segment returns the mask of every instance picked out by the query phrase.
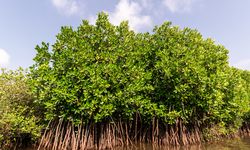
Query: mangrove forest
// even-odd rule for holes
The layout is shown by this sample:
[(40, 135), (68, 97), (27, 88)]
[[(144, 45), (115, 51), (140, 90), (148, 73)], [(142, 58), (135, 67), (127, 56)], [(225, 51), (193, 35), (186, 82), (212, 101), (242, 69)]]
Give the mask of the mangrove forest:
[(197, 30), (173, 26), (170, 22), (166, 22), (154, 28), (151, 32), (141, 33), (131, 30), (127, 21), (122, 22), (117, 26), (110, 23), (107, 13), (99, 13), (95, 24), (90, 24), (86, 19), (76, 28), (67, 26), (63, 27), (56, 37), (55, 43), (51, 44), (44, 42), (35, 47), (36, 52), (33, 65), (28, 69), (7, 70), (3, 68), (0, 74), (0, 148), (12, 148), (17, 149), (24, 146), (36, 145), (38, 149), (61, 150), (110, 149), (120, 146), (131, 146), (135, 144), (146, 143), (156, 145), (170, 145), (174, 146), (195, 144), (223, 138), (230, 138), (238, 136), (250, 136), (250, 72), (246, 70), (240, 70), (229, 65), (228, 56), (229, 51), (223, 46), (218, 44), (210, 38), (204, 38)]

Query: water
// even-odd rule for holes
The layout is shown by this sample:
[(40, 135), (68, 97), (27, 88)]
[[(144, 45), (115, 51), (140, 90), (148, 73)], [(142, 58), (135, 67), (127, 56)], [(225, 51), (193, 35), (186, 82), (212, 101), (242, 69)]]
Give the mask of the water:
[[(218, 142), (209, 143), (196, 145), (187, 146), (177, 147), (165, 147), (167, 146), (161, 147), (156, 147), (148, 144), (144, 144), (138, 145), (131, 147), (126, 147), (124, 148), (118, 147), (113, 150), (250, 150), (250, 137), (248, 138), (242, 138), (230, 140), (226, 140)], [(37, 150), (34, 148), (30, 148), (28, 149), (24, 149), (27, 150)]]
[(114, 150), (250, 150), (250, 137), (248, 138), (242, 138), (230, 140), (226, 140), (218, 142), (209, 143), (196, 145), (187, 146), (177, 147), (154, 147), (151, 145), (143, 145), (132, 148), (117, 148)]
[(219, 142), (211, 144), (204, 144), (204, 148), (200, 150), (204, 150), (231, 150), (250, 150), (250, 137), (246, 138), (236, 139), (230, 140), (226, 140), (223, 142)]

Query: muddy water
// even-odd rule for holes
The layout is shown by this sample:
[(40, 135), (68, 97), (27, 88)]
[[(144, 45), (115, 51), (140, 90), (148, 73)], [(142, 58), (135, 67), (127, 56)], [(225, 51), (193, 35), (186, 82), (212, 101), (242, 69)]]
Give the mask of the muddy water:
[[(188, 146), (176, 147), (155, 147), (151, 145), (147, 144), (140, 145), (136, 145), (132, 147), (118, 147), (112, 150), (250, 150), (250, 136), (249, 138), (245, 138), (229, 140), (226, 140), (218, 142), (209, 143), (197, 145)], [(34, 148), (30, 148), (28, 149), (24, 149), (27, 150), (37, 150)]]
[(201, 150), (205, 149), (203, 150), (250, 150), (250, 137), (248, 138), (237, 139), (231, 140), (227, 140), (223, 142), (219, 142), (211, 144), (205, 144), (203, 149)]
[(226, 140), (218, 142), (209, 143), (197, 145), (188, 146), (176, 147), (154, 147), (151, 145), (143, 145), (137, 146), (133, 148), (117, 148), (113, 150), (250, 150), (250, 138), (242, 138), (240, 139)]

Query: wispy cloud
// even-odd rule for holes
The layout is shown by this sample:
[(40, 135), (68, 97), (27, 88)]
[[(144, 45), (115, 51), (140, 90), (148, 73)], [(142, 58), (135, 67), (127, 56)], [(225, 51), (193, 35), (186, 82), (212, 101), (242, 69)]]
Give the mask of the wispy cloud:
[[(158, 16), (156, 12), (165, 12), (166, 8), (172, 12), (175, 13), (182, 12), (186, 12), (190, 11), (195, 2), (200, 0), (161, 0), (157, 1), (151, 0), (118, 0), (116, 6), (115, 4), (112, 11), (105, 11), (109, 14), (110, 22), (116, 25), (120, 24), (120, 22), (125, 20), (129, 21), (130, 28), (136, 31), (143, 31), (144, 29), (148, 29), (153, 26), (153, 18)], [(62, 13), (69, 16), (71, 15), (75, 15), (80, 14), (79, 17), (83, 14), (89, 13), (90, 12), (86, 12), (84, 13), (83, 11), (83, 6), (88, 5), (87, 1), (81, 0), (51, 0), (54, 6)], [(96, 16), (93, 16), (93, 12), (87, 15), (89, 15), (89, 17), (90, 23), (94, 23), (96, 19)]]
[(233, 66), (238, 68), (241, 69), (246, 70), (250, 70), (250, 59), (244, 59), (246, 60), (242, 60), (235, 64), (233, 64)]
[(81, 5), (83, 4), (79, 2), (81, 1), (73, 0), (52, 0), (53, 5), (56, 7), (59, 12), (68, 16), (73, 15), (74, 15), (81, 12), (81, 9), (83, 5)]
[[(114, 11), (109, 12), (107, 11), (103, 11), (106, 12), (110, 15), (109, 16), (110, 22), (115, 25), (119, 25), (122, 21), (129, 21), (129, 27), (135, 31), (140, 31), (143, 29), (150, 27), (152, 27), (153, 24), (151, 16), (145, 15), (142, 14), (143, 9), (146, 7), (146, 1), (152, 1), (150, 0), (141, 0), (136, 2), (132, 0), (120, 0), (115, 7)], [(96, 16), (91, 15), (89, 18), (90, 23), (93, 24), (94, 24), (97, 18)]]
[(152, 20), (150, 16), (142, 14), (143, 7), (138, 3), (134, 1), (126, 0), (120, 0), (118, 4), (116, 6), (114, 12), (111, 12), (110, 15), (110, 20), (113, 24), (118, 25), (121, 21), (126, 20), (128, 20), (130, 26), (133, 30), (138, 31), (146, 27), (151, 27), (152, 25)]
[(191, 10), (192, 6), (196, 0), (163, 0), (163, 4), (173, 13), (182, 12), (189, 12)]
[(8, 65), (9, 63), (10, 57), (8, 53), (3, 49), (0, 48), (0, 67), (4, 67)]
[(141, 6), (146, 9), (151, 9), (152, 8), (155, 1), (153, 0), (138, 0), (138, 4), (139, 2)]

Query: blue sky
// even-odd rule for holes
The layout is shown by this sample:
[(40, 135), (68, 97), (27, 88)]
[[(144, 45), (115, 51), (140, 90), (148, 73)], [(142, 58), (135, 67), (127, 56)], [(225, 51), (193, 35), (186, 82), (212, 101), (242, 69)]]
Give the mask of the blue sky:
[(238, 1), (234, 0), (159, 0), (82, 0), (43, 0), (39, 1), (29, 0), (0, 0), (0, 66), (15, 69), (20, 66), (26, 68), (33, 64), (32, 60), (35, 55), (34, 47), (43, 41), (51, 43), (55, 42), (55, 36), (59, 31), (61, 26), (71, 26), (76, 27), (80, 24), (82, 19), (87, 19), (93, 23), (98, 12), (103, 11), (108, 12), (110, 16), (110, 20), (113, 24), (117, 24), (122, 20), (129, 20), (131, 28), (139, 32), (151, 31), (155, 25), (159, 25), (166, 21), (170, 21), (175, 25), (182, 27), (187, 27), (194, 28), (200, 31), (205, 38), (209, 37), (213, 39), (218, 43), (224, 45), (229, 51), (229, 57), (230, 65), (243, 69), (250, 69), (250, 0), (242, 0)]

